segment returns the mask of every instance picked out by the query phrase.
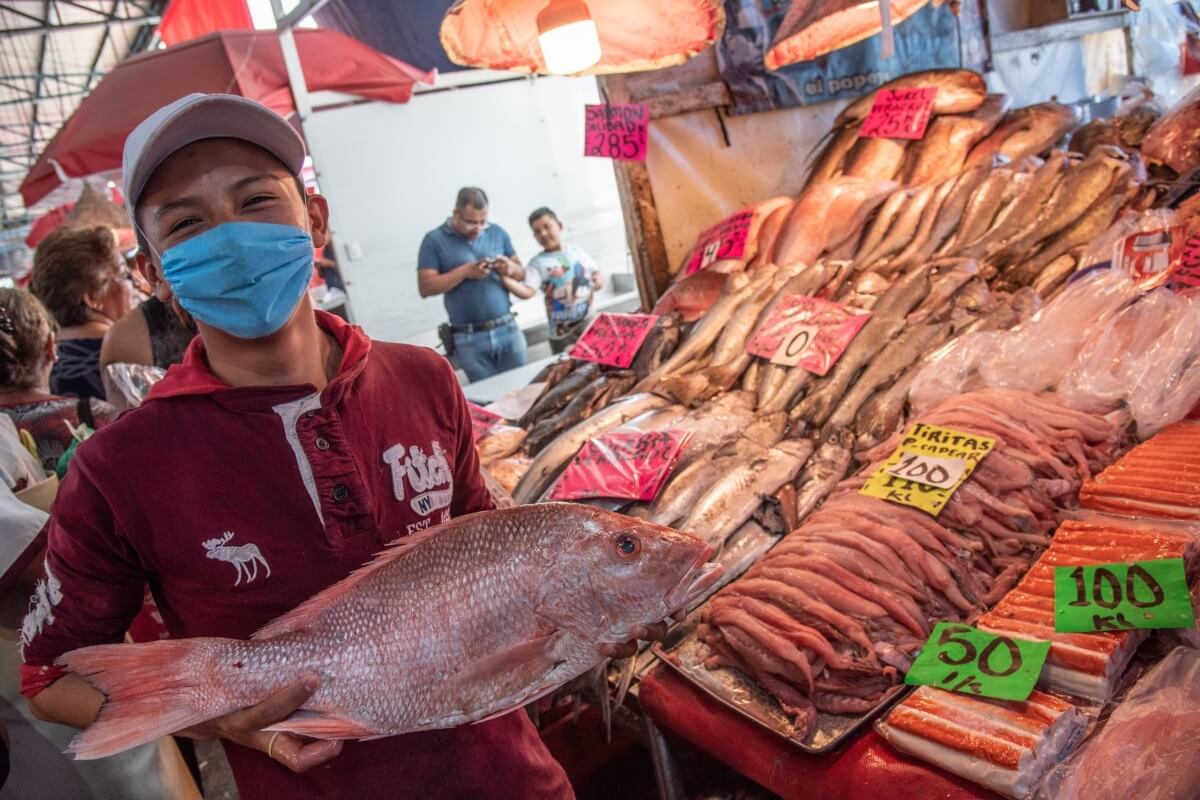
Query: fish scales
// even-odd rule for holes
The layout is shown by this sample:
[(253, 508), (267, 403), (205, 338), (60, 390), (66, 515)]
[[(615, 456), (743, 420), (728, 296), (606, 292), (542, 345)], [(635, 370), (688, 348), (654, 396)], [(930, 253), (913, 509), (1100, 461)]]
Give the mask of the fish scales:
[(249, 640), (199, 638), (89, 647), (67, 653), (60, 662), (107, 695), (96, 721), (77, 738), (71, 749), (79, 759), (102, 757), (259, 702), (310, 674), (318, 674), (321, 684), (297, 714), (268, 728), (321, 739), (355, 739), (458, 726), (514, 709), (588, 671), (602, 660), (597, 646), (627, 641), (634, 625), (654, 623), (685, 607), (720, 578), (721, 567), (706, 563), (713, 549), (685, 534), (583, 505), (551, 504), (471, 514), (406, 539), (382, 552), (374, 561), (267, 626)]

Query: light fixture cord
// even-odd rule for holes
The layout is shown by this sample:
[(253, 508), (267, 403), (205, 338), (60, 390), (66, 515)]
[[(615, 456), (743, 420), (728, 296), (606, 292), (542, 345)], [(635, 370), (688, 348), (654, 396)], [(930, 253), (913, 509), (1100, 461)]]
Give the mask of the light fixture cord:
[(881, 55), (884, 60), (892, 57), (894, 53), (894, 37), (893, 33), (891, 0), (879, 0), (879, 6), (882, 24), (882, 50)]

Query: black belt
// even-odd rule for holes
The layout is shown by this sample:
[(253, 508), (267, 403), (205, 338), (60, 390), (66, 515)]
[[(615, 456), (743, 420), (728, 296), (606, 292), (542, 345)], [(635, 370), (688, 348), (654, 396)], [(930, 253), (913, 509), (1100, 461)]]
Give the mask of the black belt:
[(515, 315), (510, 313), (503, 316), (483, 322), (464, 325), (450, 325), (454, 333), (471, 333), (489, 331), (507, 324), (515, 319)]

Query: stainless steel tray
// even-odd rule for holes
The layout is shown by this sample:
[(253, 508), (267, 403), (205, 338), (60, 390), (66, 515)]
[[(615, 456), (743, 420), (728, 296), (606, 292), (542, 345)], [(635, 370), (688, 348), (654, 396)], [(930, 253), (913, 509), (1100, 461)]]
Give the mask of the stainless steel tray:
[(672, 629), (664, 641), (653, 646), (653, 651), (661, 661), (706, 694), (741, 716), (768, 730), (804, 752), (815, 754), (824, 754), (833, 751), (866, 728), (879, 716), (910, 691), (911, 687), (900, 684), (893, 688), (872, 711), (858, 715), (838, 715), (818, 712), (815, 730), (807, 740), (798, 740), (789, 716), (772, 696), (739, 670), (725, 667), (710, 670), (702, 665), (709, 653), (696, 634), (701, 614), (699, 608), (683, 622)]

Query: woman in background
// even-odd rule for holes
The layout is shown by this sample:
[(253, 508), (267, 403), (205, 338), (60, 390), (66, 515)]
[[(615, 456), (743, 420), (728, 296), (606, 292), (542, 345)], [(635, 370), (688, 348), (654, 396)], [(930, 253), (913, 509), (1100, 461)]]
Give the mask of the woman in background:
[(66, 398), (51, 392), (50, 383), (56, 348), (53, 320), (37, 298), (24, 290), (0, 288), (0, 412), (10, 417), (18, 430), (27, 431), (37, 447), (39, 459), (47, 472), (54, 472), (59, 460), (74, 441), (71, 431), (82, 423), (96, 429), (108, 423), (117, 412), (105, 402), (92, 398)]
[(34, 255), (30, 289), (49, 311), (57, 324), (58, 359), (50, 375), (50, 390), (57, 395), (72, 395), (82, 398), (105, 398), (99, 360), (101, 344), (108, 329), (132, 309), (132, 291), (128, 269), (118, 249), (116, 238), (110, 229), (104, 227), (57, 229), (40, 242)]
[(575, 342), (590, 323), (594, 306), (594, 291), (601, 289), (603, 282), (601, 274), (588, 254), (577, 247), (562, 242), (563, 224), (550, 208), (543, 207), (533, 211), (528, 220), (535, 238), (543, 250), (531, 260), (527, 267), (527, 280), (538, 282), (545, 296), (551, 349), (556, 354), (563, 352)]

